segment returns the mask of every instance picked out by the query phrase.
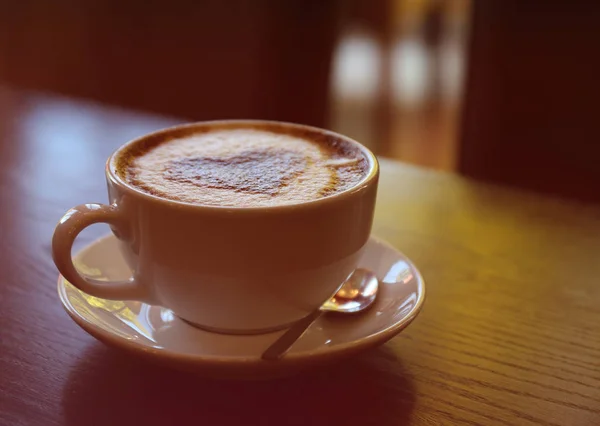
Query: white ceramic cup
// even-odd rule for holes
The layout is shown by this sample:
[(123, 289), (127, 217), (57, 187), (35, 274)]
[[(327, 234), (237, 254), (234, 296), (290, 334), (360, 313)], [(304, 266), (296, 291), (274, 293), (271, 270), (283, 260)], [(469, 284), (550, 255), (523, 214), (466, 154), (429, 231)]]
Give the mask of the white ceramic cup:
[[(110, 204), (83, 204), (68, 211), (57, 225), (52, 242), (53, 258), (60, 272), (70, 283), (82, 291), (96, 297), (117, 300), (136, 300), (169, 308), (182, 319), (209, 330), (228, 333), (259, 333), (284, 327), (298, 320), (321, 305), (354, 270), (371, 230), (379, 173), (377, 160), (371, 152), (357, 142), (333, 132), (306, 126), (279, 122), (234, 120), (191, 124), (160, 130), (132, 141), (115, 151), (107, 161), (106, 174)], [(354, 187), (327, 197), (297, 204), (268, 207), (225, 207), (191, 204), (158, 197), (142, 191), (121, 178), (117, 170), (121, 161), (138, 148), (199, 131), (247, 127), (285, 133), (314, 140), (343, 141), (359, 148), (369, 165), (364, 178)], [(79, 273), (72, 261), (71, 250), (75, 238), (87, 226), (101, 222), (108, 223), (119, 241), (122, 253), (132, 270), (132, 278), (126, 282), (100, 282)]]

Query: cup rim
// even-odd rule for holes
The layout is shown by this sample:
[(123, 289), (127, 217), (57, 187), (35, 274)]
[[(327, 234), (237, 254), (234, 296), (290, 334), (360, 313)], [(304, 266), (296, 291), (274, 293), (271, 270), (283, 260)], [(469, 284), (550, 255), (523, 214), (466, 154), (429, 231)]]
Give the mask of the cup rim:
[[(106, 162), (105, 169), (107, 177), (110, 181), (132, 195), (139, 196), (153, 202), (182, 209), (247, 212), (270, 211), (284, 211), (326, 205), (351, 197), (366, 190), (379, 176), (379, 163), (375, 155), (367, 148), (356, 140), (329, 130), (317, 127), (295, 123), (270, 120), (233, 119), (192, 122), (163, 128), (143, 135), (129, 141), (117, 149), (111, 154)], [(369, 170), (357, 184), (347, 189), (324, 197), (302, 202), (267, 206), (225, 206), (205, 204), (200, 204), (166, 198), (148, 193), (134, 186), (122, 179), (116, 171), (116, 163), (122, 153), (128, 150), (134, 145), (154, 136), (165, 135), (176, 131), (210, 126), (239, 127), (257, 125), (261, 124), (278, 126), (285, 128), (302, 129), (327, 135), (347, 142), (359, 149), (369, 164)]]

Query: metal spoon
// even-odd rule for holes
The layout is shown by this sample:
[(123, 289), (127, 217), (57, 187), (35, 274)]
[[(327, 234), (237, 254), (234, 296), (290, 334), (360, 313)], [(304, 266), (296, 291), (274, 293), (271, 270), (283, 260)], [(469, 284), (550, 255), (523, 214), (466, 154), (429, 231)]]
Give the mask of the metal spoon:
[(294, 343), (298, 340), (314, 321), (315, 321), (323, 314), (327, 312), (342, 313), (355, 313), (363, 311), (372, 305), (376, 298), (378, 290), (378, 280), (375, 274), (368, 270), (359, 268), (354, 271), (331, 298), (313, 312), (297, 322), (291, 327), (279, 338), (262, 354), (262, 358), (266, 360), (276, 360), (283, 356)]

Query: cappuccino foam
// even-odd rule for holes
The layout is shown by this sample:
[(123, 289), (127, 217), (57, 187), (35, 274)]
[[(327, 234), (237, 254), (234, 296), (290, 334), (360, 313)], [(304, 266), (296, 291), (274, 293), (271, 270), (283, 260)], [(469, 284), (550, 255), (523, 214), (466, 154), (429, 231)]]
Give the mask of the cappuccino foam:
[(258, 207), (300, 203), (325, 197), (353, 187), (363, 179), (368, 169), (367, 161), (359, 149), (347, 142), (333, 142), (315, 141), (289, 134), (251, 128), (233, 128), (194, 133), (162, 142), (132, 156), (121, 172), (131, 184), (146, 192), (163, 198), (197, 204), (221, 206)]

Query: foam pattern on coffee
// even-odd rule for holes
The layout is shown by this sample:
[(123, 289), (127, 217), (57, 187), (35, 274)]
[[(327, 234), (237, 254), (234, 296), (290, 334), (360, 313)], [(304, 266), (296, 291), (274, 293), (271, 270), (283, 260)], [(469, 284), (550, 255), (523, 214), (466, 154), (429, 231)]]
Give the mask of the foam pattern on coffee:
[(288, 135), (253, 129), (229, 129), (196, 134), (165, 142), (132, 159), (127, 167), (127, 178), (131, 183), (145, 191), (164, 198), (196, 204), (224, 206), (253, 207), (300, 203), (324, 197), (356, 185), (365, 175), (366, 161), (358, 149), (345, 149)]

